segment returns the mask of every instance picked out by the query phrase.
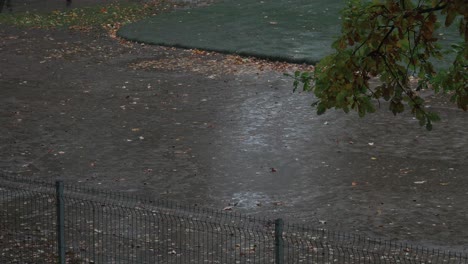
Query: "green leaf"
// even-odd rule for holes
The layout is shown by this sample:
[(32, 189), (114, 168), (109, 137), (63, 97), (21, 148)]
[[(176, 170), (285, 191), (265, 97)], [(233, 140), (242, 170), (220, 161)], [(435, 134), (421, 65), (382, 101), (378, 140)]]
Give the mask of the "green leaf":
[(432, 122), (436, 122), (441, 120), (438, 114), (434, 112), (427, 112), (426, 115), (427, 119)]
[(317, 109), (317, 114), (320, 115), (326, 112), (326, 108), (322, 102), (320, 102), (319, 104), (318, 102)]
[(431, 122), (427, 122), (426, 127), (426, 128), (428, 131), (432, 131), (432, 129), (433, 127)]

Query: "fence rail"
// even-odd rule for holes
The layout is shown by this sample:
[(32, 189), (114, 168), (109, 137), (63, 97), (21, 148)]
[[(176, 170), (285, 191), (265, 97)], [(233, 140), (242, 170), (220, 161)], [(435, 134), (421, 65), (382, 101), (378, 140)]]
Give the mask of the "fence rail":
[(275, 263), (447, 263), (451, 264), (468, 263), (468, 259), (465, 255), (422, 248), (321, 229), (315, 229), (283, 223), (281, 219), (272, 220), (254, 218), (232, 213), (196, 207), (184, 206), (166, 201), (154, 201), (115, 193), (68, 185), (27, 180), (14, 177), (0, 176), (0, 263), (74, 263)]

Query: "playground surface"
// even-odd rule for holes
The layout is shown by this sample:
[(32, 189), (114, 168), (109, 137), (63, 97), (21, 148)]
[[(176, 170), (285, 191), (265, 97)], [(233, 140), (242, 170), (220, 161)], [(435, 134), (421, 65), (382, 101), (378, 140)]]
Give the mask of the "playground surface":
[(123, 42), (95, 32), (88, 33), (64, 30), (21, 29), (2, 25), (0, 31), (0, 172), (35, 179), (53, 180), (59, 178), (68, 183), (144, 196), (150, 198), (165, 198), (180, 203), (273, 218), (280, 217), (294, 223), (428, 246), (467, 252), (468, 235), (466, 205), (468, 201), (468, 166), (466, 162), (468, 137), (466, 113), (457, 109), (443, 97), (428, 94), (429, 104), (442, 118), (431, 133), (419, 127), (416, 120), (408, 113), (395, 117), (386, 110), (388, 106), (382, 102), (381, 111), (361, 119), (335, 110), (318, 117), (310, 106), (315, 97), (307, 93), (292, 93), (292, 81), (282, 74), (310, 66), (268, 62), (256, 59), (196, 50), (184, 50)]
[(68, 183), (141, 195), (151, 198), (165, 198), (187, 204), (234, 211), (257, 216), (282, 217), (295, 223), (408, 242), (425, 246), (465, 251), (468, 237), (466, 205), (468, 198), (468, 182), (466, 113), (453, 107), (444, 98), (432, 97), (430, 105), (443, 117), (431, 133), (421, 128), (409, 113), (395, 117), (382, 105), (381, 111), (361, 119), (353, 114), (331, 111), (319, 117), (309, 105), (315, 100), (311, 94), (292, 93), (291, 81), (281, 74), (295, 70), (296, 65), (274, 64), (253, 59), (191, 50), (184, 50), (118, 42), (103, 35), (55, 30), (24, 30), (4, 26), (0, 30), (0, 169), (4, 173), (37, 179), (63, 179)]
[[(331, 46), (340, 34), (340, 26), (342, 21), (340, 10), (346, 6), (346, 2), (339, 0), (321, 0), (317, 1), (297, 0), (226, 0), (214, 1), (208, 6), (204, 6), (200, 8), (182, 9), (151, 17), (126, 25), (117, 32), (119, 36), (126, 39), (143, 43), (173, 47), (197, 49), (249, 56), (272, 60), (277, 60), (289, 62), (314, 64), (327, 55), (333, 52)], [(450, 50), (450, 45), (462, 41), (458, 32), (458, 24), (454, 23), (450, 28), (441, 28), (436, 36), (444, 48)], [(453, 62), (453, 55), (446, 55), (442, 60), (435, 63), (436, 67), (447, 67)]]
[(331, 52), (330, 45), (339, 33), (340, 20), (338, 11), (344, 6), (344, 2), (339, 0), (321, 1), (296, 0), (290, 1), (272, 0), (268, 1), (258, 0), (240, 0), (238, 1), (223, 1), (217, 2), (207, 7), (177, 11), (149, 18), (125, 26), (118, 32), (119, 36), (130, 40), (152, 44), (176, 47), (193, 48), (226, 53), (232, 53), (276, 60), (313, 63)]

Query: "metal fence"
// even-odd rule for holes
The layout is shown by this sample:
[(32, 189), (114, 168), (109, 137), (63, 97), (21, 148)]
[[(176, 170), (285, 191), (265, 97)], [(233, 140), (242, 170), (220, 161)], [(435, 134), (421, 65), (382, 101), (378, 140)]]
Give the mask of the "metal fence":
[(320, 229), (316, 229), (286, 224), (280, 219), (273, 220), (253, 218), (232, 213), (190, 206), (183, 206), (165, 201), (153, 201), (115, 193), (64, 184), (60, 182), (50, 183), (0, 176), (0, 263), (220, 263), (420, 263), (468, 263), (468, 258), (464, 255), (421, 248)]

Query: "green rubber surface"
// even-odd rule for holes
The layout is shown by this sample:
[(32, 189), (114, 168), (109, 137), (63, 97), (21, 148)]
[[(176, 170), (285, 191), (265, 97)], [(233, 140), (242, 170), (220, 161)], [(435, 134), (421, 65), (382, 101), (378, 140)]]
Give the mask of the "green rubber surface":
[[(314, 64), (321, 59), (332, 52), (331, 45), (340, 33), (340, 10), (345, 7), (347, 1), (339, 0), (225, 0), (209, 6), (186, 10), (180, 10), (148, 18), (122, 27), (118, 33), (119, 37), (138, 42), (166, 46), (186, 48), (193, 48), (211, 51), (257, 57), (266, 59), (300, 63)], [(461, 42), (457, 27), (458, 23), (454, 23), (450, 28), (440, 28), (438, 36), (442, 46), (449, 49), (451, 44)], [(440, 61), (434, 60), (436, 68), (444, 68), (449, 66), (454, 58), (454, 54), (448, 54)]]
[(225, 53), (230, 53), (291, 62), (304, 63), (314, 63), (332, 51), (330, 46), (339, 34), (340, 26), (339, 12), (345, 5), (345, 1), (339, 0), (318, 1), (302, 0), (263, 0), (242, 0), (230, 1), (226, 0), (206, 7), (177, 11), (152, 17), (141, 21), (124, 26), (117, 34), (121, 37), (130, 40), (144, 43), (185, 48), (194, 48)]

